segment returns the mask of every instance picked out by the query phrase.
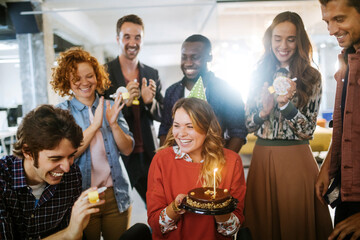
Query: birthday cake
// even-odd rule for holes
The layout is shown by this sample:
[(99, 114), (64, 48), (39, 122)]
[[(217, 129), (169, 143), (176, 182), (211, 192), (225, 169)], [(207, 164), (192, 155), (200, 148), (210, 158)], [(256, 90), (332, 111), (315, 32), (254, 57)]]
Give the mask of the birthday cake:
[(202, 188), (197, 188), (193, 189), (188, 192), (188, 196), (186, 198), (186, 204), (191, 207), (199, 209), (212, 210), (222, 209), (228, 207), (230, 203), (231, 203), (233, 198), (232, 197), (227, 189), (224, 189), (216, 188), (216, 193), (214, 196), (214, 189), (210, 187), (200, 187)]

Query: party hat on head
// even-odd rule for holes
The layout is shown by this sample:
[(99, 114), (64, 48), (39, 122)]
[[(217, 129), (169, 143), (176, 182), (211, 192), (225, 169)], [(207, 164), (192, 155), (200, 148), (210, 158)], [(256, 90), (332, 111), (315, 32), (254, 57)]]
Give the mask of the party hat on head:
[(188, 98), (192, 98), (191, 97), (200, 99), (206, 101), (207, 101), (205, 93), (205, 90), (201, 76), (199, 78), (191, 90), (189, 96), (188, 94)]

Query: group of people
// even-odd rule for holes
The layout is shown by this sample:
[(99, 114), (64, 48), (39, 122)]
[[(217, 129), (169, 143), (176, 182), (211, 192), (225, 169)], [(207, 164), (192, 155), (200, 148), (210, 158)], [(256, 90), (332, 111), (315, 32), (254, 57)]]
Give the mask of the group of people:
[[(315, 130), (322, 92), (321, 74), (312, 65), (312, 47), (301, 17), (293, 12), (283, 12), (277, 15), (264, 34), (264, 53), (251, 80), (250, 94), (245, 107), (240, 97), (226, 82), (216, 77), (206, 66), (212, 60), (210, 40), (198, 34), (186, 38), (181, 48), (181, 69), (184, 75), (183, 79), (170, 86), (162, 97), (158, 71), (140, 62), (137, 57), (143, 42), (144, 24), (137, 15), (127, 15), (118, 20), (116, 30), (120, 54), (104, 66), (82, 48), (72, 48), (60, 54), (53, 72), (51, 84), (56, 93), (70, 98), (54, 107), (49, 105), (39, 106), (26, 115), (18, 128), (14, 154), (0, 159), (0, 239), (101, 239), (124, 239), (128, 232), (131, 214), (131, 188), (135, 188), (146, 204), (153, 239), (231, 239), (243, 226), (250, 230), (253, 239), (360, 239), (360, 195), (358, 127), (356, 119), (359, 114), (356, 108), (360, 58), (360, 2), (356, 0), (320, 0), (323, 20), (327, 23), (330, 34), (335, 36), (343, 50), (340, 56), (341, 66), (335, 77), (337, 81), (336, 99), (333, 120), (333, 141), (320, 171), (308, 144)], [(233, 212), (221, 215), (201, 215), (179, 208), (189, 189), (202, 186), (228, 189), (238, 203)], [(340, 176), (340, 200), (335, 213), (335, 226), (333, 230), (329, 211), (323, 198), (334, 176)], [(238, 153), (244, 143), (248, 132), (254, 132), (258, 138), (253, 153), (246, 183), (242, 162)], [(269, 88), (278, 76), (284, 76), (289, 87), (284, 95), (274, 94)], [(108, 187), (95, 204), (85, 199), (88, 193), (101, 187)], [(204, 99), (188, 97), (200, 80), (203, 86)], [(158, 137), (153, 128), (153, 120), (161, 122)], [(117, 93), (118, 87), (125, 87), (129, 94)], [(130, 237), (126, 239), (139, 239), (138, 235)], [(212, 174), (216, 167), (218, 175)], [(156, 136), (160, 139), (160, 148)]]

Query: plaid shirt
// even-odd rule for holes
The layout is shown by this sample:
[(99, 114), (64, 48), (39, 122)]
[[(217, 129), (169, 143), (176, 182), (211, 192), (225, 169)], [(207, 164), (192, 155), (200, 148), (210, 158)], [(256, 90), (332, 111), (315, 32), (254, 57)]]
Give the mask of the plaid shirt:
[(0, 239), (40, 239), (55, 233), (67, 227), (69, 223), (71, 214), (72, 206), (79, 196), (81, 192), (81, 172), (76, 164), (72, 165), (69, 172), (64, 174), (60, 183), (56, 185), (49, 185), (47, 184), (36, 206), (35, 205), (35, 197), (33, 196), (31, 188), (27, 184), (23, 164), (23, 160), (17, 158), (13, 156), (6, 156), (0, 160)]

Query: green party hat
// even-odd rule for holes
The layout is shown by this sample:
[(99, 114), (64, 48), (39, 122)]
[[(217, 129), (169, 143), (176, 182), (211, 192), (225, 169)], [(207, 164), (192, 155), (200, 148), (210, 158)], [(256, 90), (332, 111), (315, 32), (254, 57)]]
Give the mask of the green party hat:
[(205, 90), (201, 76), (199, 78), (191, 90), (189, 96), (188, 94), (188, 98), (194, 97), (202, 100), (207, 101), (205, 93)]

